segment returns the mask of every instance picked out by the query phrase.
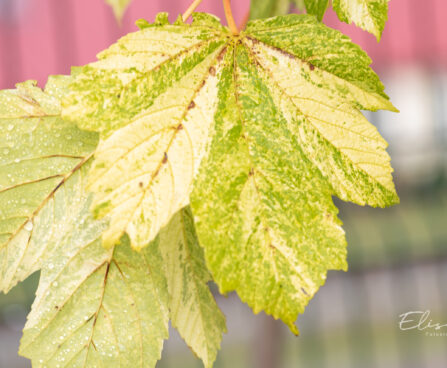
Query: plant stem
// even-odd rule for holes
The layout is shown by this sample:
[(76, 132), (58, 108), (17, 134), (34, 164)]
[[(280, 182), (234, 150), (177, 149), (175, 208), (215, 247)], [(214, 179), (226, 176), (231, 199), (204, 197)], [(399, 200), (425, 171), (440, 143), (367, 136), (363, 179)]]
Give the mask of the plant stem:
[(200, 4), (203, 0), (194, 0), (193, 2), (184, 13), (182, 17), (183, 21), (185, 22), (191, 15)]
[(239, 33), (239, 31), (236, 25), (232, 12), (230, 2), (230, 0), (223, 0), (224, 10), (225, 10), (225, 14), (227, 21), (228, 25), (230, 29), (234, 35), (238, 35)]

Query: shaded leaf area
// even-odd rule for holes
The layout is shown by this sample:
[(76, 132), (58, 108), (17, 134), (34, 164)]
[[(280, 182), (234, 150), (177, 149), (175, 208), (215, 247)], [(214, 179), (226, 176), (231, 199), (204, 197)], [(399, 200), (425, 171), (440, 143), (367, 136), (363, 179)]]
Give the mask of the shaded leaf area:
[[(121, 243), (107, 250), (101, 244), (101, 235), (108, 224), (93, 219), (89, 211), (91, 200), (80, 190), (77, 198), (70, 198), (84, 204), (77, 213), (72, 215), (75, 219), (73, 227), (57, 246), (42, 273), (37, 295), (24, 330), (20, 353), (33, 361), (33, 367), (91, 367), (100, 366), (115, 367), (130, 366), (153, 367), (160, 358), (164, 339), (168, 338), (168, 324), (170, 315), (174, 325), (191, 348), (204, 361), (205, 367), (211, 367), (215, 359), (225, 327), (225, 322), (206, 284), (209, 279), (204, 263), (202, 251), (198, 246), (190, 211), (186, 209), (178, 213), (154, 241), (139, 254), (130, 248), (128, 236), (124, 236)], [(80, 178), (74, 176), (69, 181), (77, 181), (81, 185)]]
[(211, 278), (205, 264), (203, 250), (199, 245), (195, 231), (193, 217), (190, 209), (186, 208), (178, 212), (161, 232), (156, 241), (159, 246), (162, 256), (167, 279), (169, 294), (169, 305), (172, 324), (179, 332), (187, 344), (203, 362), (205, 367), (212, 367), (219, 349), (223, 333), (226, 332), (225, 319), (218, 307), (207, 285)]
[(81, 127), (102, 133), (88, 187), (94, 194), (93, 212), (97, 218), (111, 218), (110, 226), (103, 235), (105, 246), (111, 246), (125, 233), (129, 235), (132, 247), (139, 249), (147, 245), (189, 200), (197, 223), (197, 232), (209, 269), (222, 292), (234, 290), (257, 312), (263, 310), (284, 321), (296, 333), (294, 321), (324, 281), (328, 269), (346, 269), (346, 252), (344, 235), (331, 195), (363, 205), (386, 206), (399, 202), (391, 177), (392, 171), (384, 140), (359, 110), (395, 109), (389, 100), (379, 79), (369, 66), (371, 60), (361, 49), (340, 33), (325, 26), (311, 15), (291, 15), (250, 22), (240, 35), (234, 37), (215, 17), (197, 13), (191, 26), (182, 22), (168, 23), (166, 14), (160, 14), (153, 25), (140, 20), (141, 31), (128, 35), (99, 56), (99, 61), (74, 71), (71, 93), (64, 103), (63, 116), (78, 122)]
[[(128, 240), (124, 239), (122, 244), (108, 250), (102, 247), (100, 237), (104, 227), (99, 221), (95, 221), (89, 213), (89, 203), (84, 200), (84, 206), (78, 216), (84, 220), (78, 229), (74, 228), (72, 232), (59, 244), (46, 268), (42, 270), (40, 283), (32, 309), (25, 327), (20, 349), (20, 354), (31, 359), (35, 367), (112, 367), (133, 366), (144, 367), (153, 366), (160, 357), (164, 339), (168, 337), (168, 324), (167, 291), (166, 280), (159, 270), (162, 266), (158, 250), (154, 247), (149, 247), (141, 254), (135, 252), (130, 248)], [(78, 239), (75, 234), (82, 234), (82, 239)]]
[(16, 85), (18, 89), (0, 91), (0, 189), (0, 290), (7, 292), (16, 284), (40, 268), (50, 254), (55, 242), (65, 233), (65, 229), (74, 220), (66, 215), (78, 205), (74, 202), (65, 202), (59, 198), (69, 195), (77, 189), (65, 184), (67, 179), (82, 166), (97, 144), (97, 134), (82, 131), (74, 124), (60, 119), (60, 97), (65, 94), (65, 89), (68, 79), (64, 77), (51, 77), (44, 93), (31, 81)]
[(333, 0), (333, 7), (340, 20), (347, 23), (354, 23), (361, 28), (375, 35), (378, 41), (380, 40), (386, 22), (388, 18), (388, 4), (389, 0)]

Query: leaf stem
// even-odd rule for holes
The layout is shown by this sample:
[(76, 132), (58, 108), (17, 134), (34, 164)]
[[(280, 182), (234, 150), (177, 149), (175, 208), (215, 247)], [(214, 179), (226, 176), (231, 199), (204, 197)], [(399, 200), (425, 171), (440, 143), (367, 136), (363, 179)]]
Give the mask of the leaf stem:
[(200, 4), (203, 0), (194, 0), (193, 2), (184, 13), (182, 17), (183, 21), (183, 22), (187, 22), (186, 21)]
[(238, 35), (239, 33), (239, 31), (236, 25), (232, 12), (231, 7), (230, 0), (223, 0), (224, 10), (225, 10), (225, 14), (227, 21), (228, 25), (230, 29), (234, 35)]

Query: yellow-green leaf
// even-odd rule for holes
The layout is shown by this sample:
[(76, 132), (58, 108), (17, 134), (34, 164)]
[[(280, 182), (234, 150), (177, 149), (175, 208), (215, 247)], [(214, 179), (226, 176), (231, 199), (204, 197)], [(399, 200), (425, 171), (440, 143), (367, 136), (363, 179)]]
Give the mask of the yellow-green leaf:
[(45, 92), (36, 87), (35, 82), (27, 82), (17, 85), (17, 89), (0, 91), (0, 283), (0, 290), (6, 292), (19, 282), (40, 268), (50, 254), (55, 241), (63, 234), (65, 228), (73, 220), (65, 215), (78, 205), (65, 199), (77, 190), (73, 182), (66, 181), (80, 169), (96, 146), (98, 138), (96, 134), (79, 130), (75, 124), (64, 121), (60, 118), (60, 98), (64, 93), (67, 82), (67, 77), (52, 77), (47, 85)]
[(234, 290), (257, 312), (263, 310), (286, 323), (296, 333), (295, 319), (324, 281), (328, 269), (346, 269), (346, 254), (344, 234), (332, 200), (333, 195), (362, 205), (387, 206), (398, 202), (385, 142), (362, 114), (360, 110), (395, 109), (389, 100), (379, 79), (369, 66), (371, 61), (361, 49), (340, 33), (327, 27), (311, 15), (291, 15), (250, 22), (240, 35), (234, 35), (211, 16), (197, 13), (191, 26), (179, 20), (173, 24), (168, 23), (166, 14), (160, 14), (154, 25), (140, 20), (141, 31), (127, 36), (100, 55), (98, 62), (74, 71), (75, 79), (64, 105), (64, 116), (78, 122), (81, 127), (101, 132), (101, 137), (88, 187), (95, 193), (93, 210), (97, 218), (110, 218), (110, 226), (103, 236), (106, 246), (112, 246), (126, 232), (134, 248), (145, 247), (189, 200), (196, 219), (198, 239), (205, 250), (207, 265), (222, 292)]

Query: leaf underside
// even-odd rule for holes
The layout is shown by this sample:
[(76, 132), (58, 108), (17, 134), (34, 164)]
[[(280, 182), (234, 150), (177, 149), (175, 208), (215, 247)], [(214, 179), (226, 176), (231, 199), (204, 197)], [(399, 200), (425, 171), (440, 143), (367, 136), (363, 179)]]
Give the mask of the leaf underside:
[(133, 248), (140, 249), (149, 244), (180, 209), (190, 203), (196, 221), (197, 233), (209, 269), (223, 294), (234, 289), (256, 312), (262, 310), (282, 320), (296, 333), (295, 319), (324, 281), (328, 269), (346, 269), (346, 243), (331, 196), (359, 204), (384, 207), (398, 202), (392, 179), (386, 143), (359, 110), (395, 109), (389, 101), (377, 76), (369, 67), (371, 60), (361, 49), (340, 33), (325, 26), (309, 15), (291, 15), (250, 22), (240, 36), (234, 36), (212, 16), (197, 13), (191, 26), (179, 20), (173, 24), (168, 23), (166, 14), (160, 14), (154, 24), (139, 20), (140, 31), (126, 36), (101, 54), (98, 62), (73, 70), (74, 82), (70, 85), (71, 93), (63, 105), (63, 117), (77, 122), (81, 128), (100, 132), (101, 137), (87, 187), (95, 193), (92, 208), (95, 217), (110, 219), (109, 227), (101, 236), (105, 245), (110, 248), (126, 233)]

